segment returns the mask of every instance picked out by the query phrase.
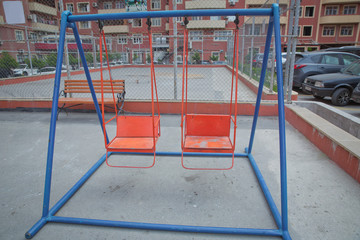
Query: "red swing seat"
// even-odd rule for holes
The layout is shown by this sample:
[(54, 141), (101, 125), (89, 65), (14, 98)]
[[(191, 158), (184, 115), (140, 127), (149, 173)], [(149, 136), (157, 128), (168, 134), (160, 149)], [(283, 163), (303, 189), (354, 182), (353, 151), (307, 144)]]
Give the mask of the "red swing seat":
[[(236, 25), (234, 42), (233, 61), (231, 88), (231, 94), (229, 108), (229, 114), (188, 114), (188, 104), (188, 43), (189, 35), (187, 25), (189, 22), (186, 16), (184, 22), (185, 27), (184, 34), (183, 62), (182, 93), (181, 145), (182, 149), (181, 162), (182, 166), (186, 169), (195, 170), (228, 170), (234, 167), (234, 163), (235, 151), (236, 131), (238, 82), (238, 61), (239, 57), (238, 50), (239, 41), (238, 34), (239, 29), (238, 26), (239, 21), (237, 15), (234, 22)], [(215, 153), (230, 153), (232, 156), (231, 165), (227, 167), (189, 167), (184, 164), (184, 152)], [(233, 136), (233, 140), (230, 139), (230, 135), (232, 122), (234, 127)], [(235, 83), (235, 92), (233, 92), (234, 88), (234, 81)], [(233, 104), (233, 95), (235, 99)], [(234, 103), (234, 112), (232, 109)], [(231, 117), (233, 113), (235, 117)]]
[[(117, 116), (117, 132), (115, 138), (111, 141), (107, 147), (107, 150), (113, 152), (137, 152), (150, 153), (154, 152), (154, 148), (156, 144), (157, 140), (160, 135), (160, 116), (154, 116), (154, 125), (155, 137), (154, 137), (153, 132), (153, 116)], [(156, 139), (154, 144), (154, 138)]]
[[(106, 122), (105, 119), (104, 105), (102, 105), (102, 119), (104, 139), (106, 151), (106, 164), (111, 167), (128, 168), (149, 168), (154, 167), (156, 155), (156, 144), (160, 134), (160, 113), (156, 82), (152, 48), (151, 21), (149, 17), (147, 23), (149, 27), (148, 30), (149, 42), (151, 51), (150, 52), (151, 63), (150, 67), (151, 71), (151, 115), (143, 116), (121, 116), (116, 110), (115, 96), (108, 56), (107, 47), (104, 43), (106, 53), (107, 65), (109, 72), (110, 81), (114, 104), (115, 116)], [(153, 160), (151, 164), (147, 166), (117, 165), (110, 164), (108, 161), (109, 152), (142, 153), (153, 153)], [(107, 135), (106, 124), (107, 124), (115, 119), (116, 119), (117, 130), (115, 136), (109, 143)], [(101, 65), (100, 73), (101, 79), (101, 98), (104, 99), (104, 85), (102, 63), (102, 57), (100, 61)], [(105, 35), (101, 23), (98, 25), (101, 26), (100, 43), (100, 56), (102, 56), (102, 40), (105, 43)], [(154, 93), (155, 92), (157, 107), (157, 116), (155, 112)]]
[(185, 117), (185, 126), (184, 141), (183, 152), (206, 152), (229, 153), (233, 153), (233, 147), (229, 136), (230, 134), (230, 126), (231, 120), (229, 115), (219, 115), (197, 114), (187, 114)]

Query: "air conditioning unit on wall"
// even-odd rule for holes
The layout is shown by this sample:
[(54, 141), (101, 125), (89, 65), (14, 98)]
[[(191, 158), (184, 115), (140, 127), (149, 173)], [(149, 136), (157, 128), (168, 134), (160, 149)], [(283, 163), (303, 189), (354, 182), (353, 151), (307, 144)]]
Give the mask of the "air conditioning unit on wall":
[(230, 2), (229, 0), (230, 6), (235, 6), (235, 1), (234, 0), (230, 0)]
[(93, 2), (92, 5), (94, 8), (98, 7), (98, 6), (97, 2)]

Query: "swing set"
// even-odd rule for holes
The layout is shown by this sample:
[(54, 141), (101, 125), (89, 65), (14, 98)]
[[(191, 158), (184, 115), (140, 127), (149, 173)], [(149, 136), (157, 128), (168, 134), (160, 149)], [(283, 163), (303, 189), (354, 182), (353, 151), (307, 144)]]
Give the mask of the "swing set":
[[(264, 9), (187, 10), (121, 13), (82, 15), (72, 15), (68, 10), (62, 13), (57, 64), (55, 78), (50, 128), (42, 218), (24, 235), (30, 240), (46, 223), (51, 222), (92, 225), (155, 230), (204, 233), (272, 236), (277, 236), (286, 239), (291, 239), (288, 229), (285, 132), (284, 99), (282, 87), (278, 89), (278, 110), (280, 157), (281, 215), (278, 209), (251, 152), (254, 139), (270, 48), (272, 35), (274, 30), (277, 67), (277, 80), (278, 86), (282, 86), (281, 48), (279, 5), (273, 4), (271, 8)], [(155, 164), (156, 156), (176, 156), (181, 157), (181, 164), (185, 169), (194, 170), (228, 170), (234, 167), (234, 159), (238, 157), (244, 157), (248, 158), (260, 185), (276, 223), (277, 229), (238, 228), (180, 225), (117, 221), (54, 216), (104, 162), (110, 167), (127, 168), (152, 168)], [(147, 19), (150, 53), (151, 115), (121, 115), (116, 106), (115, 94), (112, 81), (112, 77), (106, 43), (104, 46), (107, 60), (111, 92), (114, 103), (115, 116), (106, 121), (104, 105), (100, 109), (86, 61), (79, 34), (75, 23), (81, 21), (98, 21), (100, 33), (100, 57), (103, 53), (102, 43), (106, 41), (102, 23), (103, 20), (125, 19)], [(86, 77), (103, 134), (106, 152), (94, 165), (51, 209), (49, 205), (50, 201), (52, 166), (53, 161), (59, 90), (65, 38), (66, 28), (72, 28), (84, 69)], [(189, 35), (187, 27), (189, 16), (235, 16), (235, 24), (231, 88), (231, 95), (228, 114), (197, 114), (188, 112), (188, 43)], [(184, 34), (181, 122), (181, 152), (156, 152), (156, 145), (160, 135), (160, 112), (153, 58), (152, 43), (151, 18), (160, 17), (184, 17)], [(249, 144), (244, 153), (235, 153), (236, 139), (237, 105), (238, 86), (239, 44), (239, 16), (269, 16), (268, 28), (265, 45), (264, 56)], [(185, 165), (184, 160), (186, 156), (209, 157), (231, 157), (231, 165), (220, 168), (204, 167), (198, 168)], [(120, 165), (109, 164), (108, 158), (113, 155), (136, 154), (153, 155), (153, 160), (150, 165), (144, 166)], [(117, 128), (115, 136), (110, 142), (105, 125), (115, 120)], [(100, 74), (101, 78), (101, 99), (104, 100), (104, 82), (102, 58), (100, 58), (101, 64)], [(233, 135), (231, 138), (231, 126), (233, 126)]]

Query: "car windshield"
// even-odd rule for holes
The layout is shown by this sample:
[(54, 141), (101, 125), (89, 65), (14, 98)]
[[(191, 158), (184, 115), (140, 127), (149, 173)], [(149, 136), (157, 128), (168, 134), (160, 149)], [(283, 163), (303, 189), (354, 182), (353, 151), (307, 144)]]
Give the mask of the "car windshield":
[(24, 68), (28, 65), (24, 64), (21, 64), (20, 63), (19, 68)]
[(353, 75), (360, 76), (360, 61), (355, 61), (357, 62), (354, 62), (347, 67), (343, 70), (343, 73), (345, 73)]

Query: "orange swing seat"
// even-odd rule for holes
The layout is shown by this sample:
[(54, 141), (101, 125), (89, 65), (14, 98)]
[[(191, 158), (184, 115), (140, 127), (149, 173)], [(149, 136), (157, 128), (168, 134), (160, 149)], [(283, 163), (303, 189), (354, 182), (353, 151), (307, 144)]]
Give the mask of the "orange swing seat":
[(229, 115), (220, 115), (198, 114), (187, 114), (185, 117), (185, 126), (184, 141), (183, 152), (206, 152), (229, 153), (233, 153), (233, 146), (230, 139), (230, 128), (231, 120)]
[[(117, 130), (115, 138), (111, 141), (107, 147), (107, 150), (111, 152), (137, 152), (150, 153), (154, 152), (154, 148), (158, 139), (160, 135), (160, 116), (154, 116), (154, 130), (153, 127), (153, 116), (117, 116)], [(155, 130), (155, 137), (153, 134)]]

